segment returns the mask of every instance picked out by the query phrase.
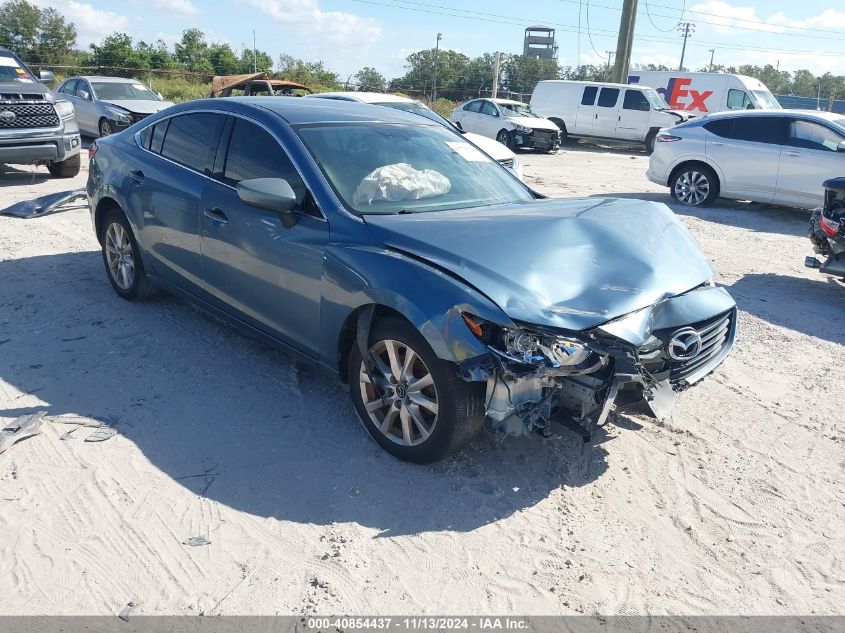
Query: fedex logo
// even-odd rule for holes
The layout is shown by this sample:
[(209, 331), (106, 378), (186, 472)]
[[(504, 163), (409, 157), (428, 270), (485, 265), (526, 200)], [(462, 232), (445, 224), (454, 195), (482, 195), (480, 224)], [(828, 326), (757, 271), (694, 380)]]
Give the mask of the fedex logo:
[[(709, 112), (706, 101), (715, 91), (710, 90), (700, 91), (689, 89), (692, 79), (679, 77), (677, 78), (670, 78), (667, 88), (659, 88), (656, 90), (664, 99), (671, 108), (679, 110), (692, 111), (698, 110), (705, 113)], [(640, 76), (629, 76), (629, 83), (635, 84), (639, 83)]]

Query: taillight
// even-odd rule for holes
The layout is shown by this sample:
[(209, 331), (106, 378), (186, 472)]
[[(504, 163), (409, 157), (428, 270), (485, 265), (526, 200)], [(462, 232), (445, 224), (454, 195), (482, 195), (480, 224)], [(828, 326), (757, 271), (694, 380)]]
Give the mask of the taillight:
[(838, 234), (841, 224), (839, 221), (833, 220), (829, 218), (822, 214), (819, 218), (819, 225), (823, 232), (829, 236), (834, 237)]
[(88, 149), (88, 153), (89, 161), (93, 158), (98, 150), (98, 145), (96, 141), (92, 141), (92, 142)]
[(656, 138), (656, 142), (673, 142), (682, 140), (682, 137), (677, 136), (666, 133), (659, 133)]

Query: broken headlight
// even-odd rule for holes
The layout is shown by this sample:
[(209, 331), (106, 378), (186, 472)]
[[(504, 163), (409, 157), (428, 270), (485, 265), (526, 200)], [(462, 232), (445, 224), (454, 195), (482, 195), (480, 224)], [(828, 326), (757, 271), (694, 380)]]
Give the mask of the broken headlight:
[(479, 318), (464, 312), (462, 315), (470, 331), (501, 357), (526, 365), (541, 365), (553, 368), (575, 367), (587, 361), (595, 353), (584, 342), (574, 337), (558, 335), (521, 328), (506, 327)]
[(503, 335), (504, 351), (510, 356), (526, 364), (536, 364), (548, 361), (552, 367), (558, 367), (578, 365), (588, 358), (592, 352), (580, 341), (560, 336), (548, 335), (521, 329), (503, 328)]

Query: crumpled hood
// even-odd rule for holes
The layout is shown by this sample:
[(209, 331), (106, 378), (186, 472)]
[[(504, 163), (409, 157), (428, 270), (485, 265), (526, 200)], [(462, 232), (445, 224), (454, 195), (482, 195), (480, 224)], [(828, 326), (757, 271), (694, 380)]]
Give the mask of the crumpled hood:
[(141, 100), (104, 100), (101, 102), (119, 107), (134, 113), (143, 114), (153, 114), (174, 104), (171, 102), (163, 101)]
[(559, 129), (556, 124), (547, 119), (530, 117), (507, 117), (508, 121), (515, 124), (535, 129), (555, 131)]
[(589, 328), (687, 291), (707, 281), (714, 274), (693, 236), (664, 203), (608, 198), (604, 199), (542, 200), (519, 204), (408, 215), (366, 215), (365, 220), (381, 242), (452, 272), (493, 300), (512, 320), (573, 330)]

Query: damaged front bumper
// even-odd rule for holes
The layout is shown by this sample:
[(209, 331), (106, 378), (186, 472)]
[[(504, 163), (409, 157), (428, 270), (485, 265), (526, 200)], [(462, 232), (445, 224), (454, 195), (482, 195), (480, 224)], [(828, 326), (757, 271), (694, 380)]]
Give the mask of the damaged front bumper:
[(660, 419), (668, 417), (676, 405), (677, 394), (697, 382), (723, 362), (733, 347), (737, 329), (736, 306), (726, 291), (707, 285), (592, 329), (575, 333), (561, 333), (525, 325), (515, 329), (477, 323), (468, 315), (471, 330), (486, 328), (482, 333), (489, 353), (462, 362), (460, 366), (464, 379), (486, 382), (487, 424), (499, 437), (521, 435), (548, 428), (554, 419), (581, 430), (585, 435), (606, 422), (612, 411), (645, 405), (645, 411)]

